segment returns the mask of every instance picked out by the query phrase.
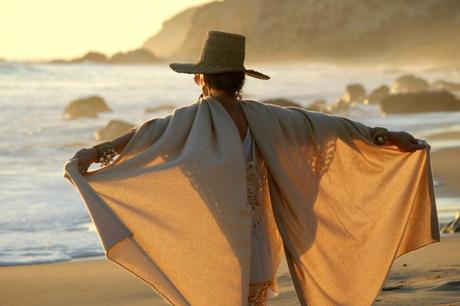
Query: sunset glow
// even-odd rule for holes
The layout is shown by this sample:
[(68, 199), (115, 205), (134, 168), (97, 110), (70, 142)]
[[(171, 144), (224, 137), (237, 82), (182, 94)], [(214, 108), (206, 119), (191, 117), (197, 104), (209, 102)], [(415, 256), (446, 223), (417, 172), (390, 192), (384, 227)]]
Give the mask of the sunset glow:
[(163, 21), (171, 17), (175, 14), (188, 7), (210, 2), (210, 0), (176, 0), (172, 1), (148, 0), (115, 1), (101, 0), (96, 1), (84, 0), (77, 1), (67, 0), (48, 0), (38, 1), (16, 0), (1, 0), (0, 5), (0, 58), (19, 60), (37, 59), (68, 58), (79, 56), (91, 50), (103, 52), (110, 55), (119, 51), (125, 51), (140, 47), (145, 40), (160, 29)]

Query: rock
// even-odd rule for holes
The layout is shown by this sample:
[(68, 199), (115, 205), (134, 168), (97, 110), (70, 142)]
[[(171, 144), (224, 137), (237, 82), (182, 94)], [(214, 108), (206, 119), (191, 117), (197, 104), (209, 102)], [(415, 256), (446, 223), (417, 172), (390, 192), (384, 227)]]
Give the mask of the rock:
[(366, 94), (365, 89), (361, 84), (351, 84), (346, 87), (346, 90), (344, 96), (343, 94), (342, 100), (348, 103), (357, 102), (361, 103), (364, 99)]
[(95, 63), (107, 63), (108, 59), (106, 55), (102, 53), (98, 52), (89, 52), (82, 56), (82, 57), (71, 60), (69, 61), (72, 63), (90, 62)]
[(111, 110), (106, 103), (102, 97), (96, 96), (90, 96), (88, 97), (79, 99), (72, 101), (65, 107), (64, 111), (67, 120), (73, 120), (84, 117), (95, 118), (99, 112), (110, 112)]
[(72, 143), (67, 143), (63, 145), (62, 144), (62, 148), (81, 148), (86, 146), (89, 144), (82, 142), (70, 142)]
[(326, 110), (331, 113), (338, 113), (343, 114), (347, 113), (351, 105), (351, 104), (347, 102), (342, 99), (338, 99), (336, 102), (331, 105), (327, 106)]
[(142, 49), (138, 49), (124, 53), (121, 52), (117, 53), (111, 57), (110, 62), (110, 63), (121, 64), (149, 64), (158, 62), (158, 58), (150, 51), (146, 49), (140, 48)]
[(454, 219), (445, 225), (441, 228), (441, 233), (447, 234), (460, 233), (460, 211), (458, 211), (457, 214)]
[(446, 91), (434, 91), (432, 92), (406, 93), (391, 95), (388, 96), (381, 101), (380, 105), (382, 112), (389, 114), (396, 113), (407, 113), (430, 112), (460, 111), (460, 101), (452, 94)]
[(289, 100), (280, 98), (278, 99), (273, 99), (263, 100), (262, 102), (264, 103), (277, 105), (283, 107), (290, 107), (292, 106), (294, 107), (305, 108), (296, 102)]
[(390, 89), (389, 87), (385, 85), (381, 85), (372, 91), (369, 95), (364, 101), (365, 104), (378, 104), (386, 97), (390, 94)]
[(445, 90), (453, 92), (458, 91), (460, 91), (460, 83), (456, 83), (442, 80), (438, 80), (436, 81), (430, 85), (430, 88), (433, 90)]
[(455, 0), (403, 0), (399, 1), (357, 0), (340, 1), (334, 0), (291, 0), (287, 1), (271, 0), (231, 0), (227, 1), (214, 1), (187, 9), (163, 22), (162, 29), (158, 31), (144, 43), (145, 47), (162, 57), (193, 61), (198, 59), (205, 36), (208, 29), (217, 29), (237, 33), (243, 33), (247, 38), (246, 60), (288, 61), (293, 62), (298, 61), (340, 63), (351, 64), (364, 62), (376, 66), (396, 67), (432, 63), (451, 66), (459, 63), (460, 39), (454, 39), (460, 36), (460, 2)]
[(326, 108), (327, 108), (327, 101), (323, 99), (319, 99), (310, 103), (306, 109), (308, 110), (322, 112), (328, 112)]
[(159, 112), (162, 111), (170, 111), (175, 109), (176, 107), (176, 105), (172, 104), (163, 104), (158, 106), (152, 107), (148, 107), (145, 109), (145, 113)]
[(116, 53), (109, 59), (105, 54), (97, 52), (89, 52), (83, 56), (69, 60), (55, 59), (48, 62), (50, 63), (57, 63), (61, 64), (74, 63), (86, 63), (109, 64), (147, 64), (158, 63), (159, 59), (150, 51), (141, 47), (140, 49), (129, 51), (125, 53), (121, 52)]
[(96, 132), (95, 135), (96, 140), (101, 141), (105, 141), (112, 140), (127, 133), (130, 129), (134, 127), (135, 125), (124, 121), (115, 119), (116, 120), (110, 120), (108, 124), (104, 127)]
[(392, 84), (391, 89), (391, 93), (408, 93), (426, 91), (429, 89), (429, 83), (425, 80), (421, 78), (419, 78), (413, 75), (404, 75), (400, 77)]
[(441, 233), (448, 234), (460, 233), (460, 211), (458, 211), (457, 214), (454, 219), (445, 225), (441, 228)]

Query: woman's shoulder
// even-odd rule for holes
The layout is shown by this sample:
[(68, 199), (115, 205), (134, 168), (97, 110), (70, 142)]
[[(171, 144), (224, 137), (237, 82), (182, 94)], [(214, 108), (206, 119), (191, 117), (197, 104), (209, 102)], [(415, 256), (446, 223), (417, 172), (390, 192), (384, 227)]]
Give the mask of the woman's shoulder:
[(290, 106), (282, 106), (275, 104), (268, 103), (257, 100), (242, 100), (242, 103), (245, 108), (259, 113), (259, 114), (266, 113), (277, 116), (283, 116), (291, 114), (297, 114), (297, 110), (307, 111), (298, 107)]

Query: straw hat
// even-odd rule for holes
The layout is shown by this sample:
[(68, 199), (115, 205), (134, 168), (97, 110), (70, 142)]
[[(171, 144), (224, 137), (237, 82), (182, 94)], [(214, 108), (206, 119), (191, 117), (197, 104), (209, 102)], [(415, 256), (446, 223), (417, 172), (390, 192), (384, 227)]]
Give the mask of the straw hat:
[(231, 71), (244, 71), (246, 75), (256, 78), (266, 80), (270, 79), (270, 77), (264, 74), (254, 70), (244, 68), (245, 50), (245, 36), (237, 34), (217, 31), (209, 31), (202, 50), (201, 57), (198, 63), (172, 63), (168, 66), (173, 70), (180, 73), (188, 73), (192, 74), (199, 73), (215, 73)]

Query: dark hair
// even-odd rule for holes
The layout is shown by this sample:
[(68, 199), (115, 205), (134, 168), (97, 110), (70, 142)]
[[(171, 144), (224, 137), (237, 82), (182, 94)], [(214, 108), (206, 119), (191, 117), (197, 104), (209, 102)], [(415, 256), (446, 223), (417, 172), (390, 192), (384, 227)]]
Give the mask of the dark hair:
[(203, 75), (205, 83), (211, 88), (225, 91), (226, 92), (234, 94), (240, 91), (244, 84), (245, 78), (245, 71), (230, 71), (226, 72), (207, 74)]

